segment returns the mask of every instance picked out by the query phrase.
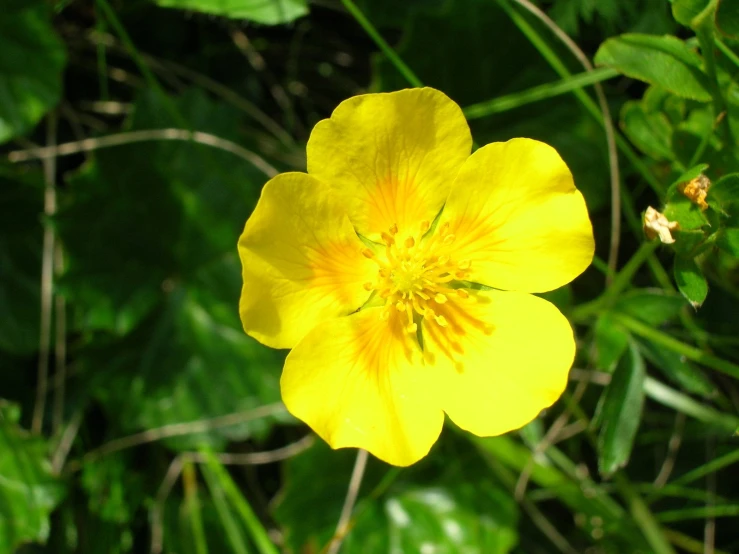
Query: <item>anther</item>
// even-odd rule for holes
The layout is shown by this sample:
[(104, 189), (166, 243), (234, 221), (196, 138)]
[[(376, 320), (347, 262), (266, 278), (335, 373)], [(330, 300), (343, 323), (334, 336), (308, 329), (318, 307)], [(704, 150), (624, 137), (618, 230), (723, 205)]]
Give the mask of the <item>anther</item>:
[(465, 270), (469, 269), (471, 265), (471, 261), (467, 259), (460, 261), (457, 265), (457, 267), (461, 270)]
[(398, 227), (397, 223), (394, 223), (390, 228), (389, 230), (392, 235), (396, 235), (398, 232)]
[(394, 238), (390, 235), (387, 233), (383, 232), (382, 234), (381, 232), (381, 237), (384, 243), (388, 246), (392, 246), (395, 242)]
[(444, 237), (445, 236), (446, 236), (450, 226), (449, 222), (445, 222), (441, 227), (439, 230), (440, 236)]
[(389, 318), (390, 314), (389, 310), (386, 309), (382, 311), (380, 315), (380, 319), (383, 321), (387, 321)]
[(454, 234), (449, 234), (445, 236), (444, 237), (442, 244), (447, 246), (452, 244), (454, 242), (456, 238)]
[(466, 290), (462, 289), (458, 289), (457, 288), (456, 293), (460, 298), (465, 299), (469, 298), (469, 294)]
[(375, 254), (371, 249), (367, 248), (366, 248), (361, 251), (361, 252), (365, 257), (369, 259), (373, 259), (375, 256)]
[(415, 245), (415, 241), (413, 237), (407, 237), (404, 243), (406, 248), (408, 248), (409, 249), (414, 247)]
[(430, 222), (428, 221), (423, 221), (420, 226), (421, 234), (424, 234), (429, 230), (430, 226)]
[(367, 282), (365, 283), (364, 283), (363, 287), (366, 291), (370, 291), (374, 289), (375, 288), (373, 283), (371, 282)]
[(415, 333), (417, 330), (417, 324), (414, 322), (407, 326), (405, 329), (408, 333)]
[(435, 316), (434, 319), (438, 325), (442, 327), (446, 327), (448, 325), (447, 320), (443, 317), (445, 316), (438, 315), (440, 316)]
[(447, 297), (443, 294), (441, 293), (437, 293), (434, 297), (435, 302), (439, 303), (437, 304), (442, 304), (446, 302), (447, 301)]
[(402, 312), (406, 311), (406, 306), (404, 302), (402, 301), (398, 301), (395, 305), (396, 309), (400, 312)]
[(467, 272), (465, 271), (458, 271), (454, 274), (457, 279), (465, 279), (466, 276), (467, 278)]
[(449, 256), (445, 255), (441, 255), (443, 256), (439, 256), (437, 260), (438, 265), (440, 265), (442, 266), (447, 264), (449, 260)]

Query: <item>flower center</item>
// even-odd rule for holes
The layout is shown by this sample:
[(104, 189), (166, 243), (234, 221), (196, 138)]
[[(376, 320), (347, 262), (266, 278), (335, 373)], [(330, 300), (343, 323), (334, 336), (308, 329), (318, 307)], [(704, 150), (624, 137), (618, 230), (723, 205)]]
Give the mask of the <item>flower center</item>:
[(398, 237), (398, 228), (395, 224), (385, 233), (381, 234), (385, 247), (385, 258), (380, 260), (370, 248), (363, 250), (363, 254), (377, 263), (379, 267), (377, 280), (373, 283), (366, 283), (365, 288), (370, 291), (375, 290), (385, 302), (385, 308), (382, 312), (382, 319), (388, 319), (393, 309), (403, 313), (406, 319), (405, 330), (410, 333), (416, 332), (418, 328), (416, 319), (432, 320), (441, 327), (447, 327), (447, 322), (444, 316), (436, 313), (438, 306), (445, 303), (451, 294), (466, 299), (469, 294), (464, 290), (451, 287), (453, 281), (466, 279), (469, 275), (470, 262), (466, 260), (457, 263), (444, 253), (455, 240), (455, 235), (449, 232), (449, 224), (445, 223), (429, 237), (424, 237), (430, 226), (429, 222), (423, 222), (418, 237), (408, 236), (404, 239)]

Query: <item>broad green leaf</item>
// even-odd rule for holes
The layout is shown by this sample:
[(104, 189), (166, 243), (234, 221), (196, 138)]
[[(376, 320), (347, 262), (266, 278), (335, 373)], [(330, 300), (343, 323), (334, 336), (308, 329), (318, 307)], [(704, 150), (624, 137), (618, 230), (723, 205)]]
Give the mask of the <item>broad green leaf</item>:
[(724, 228), (718, 232), (717, 238), (716, 242), (717, 246), (733, 256), (739, 259), (739, 226)]
[(682, 41), (672, 36), (655, 36), (636, 34), (627, 34), (604, 41), (596, 54), (595, 61), (598, 65), (611, 67), (630, 77), (660, 86), (679, 96), (704, 102), (711, 101), (710, 89), (706, 75), (702, 71), (700, 57)]
[(639, 347), (645, 358), (656, 367), (669, 379), (691, 393), (707, 398), (714, 396), (716, 391), (713, 384), (696, 365), (679, 354), (660, 345), (640, 340)]
[(709, 0), (671, 0), (673, 17), (681, 24), (687, 27), (691, 27), (692, 20), (705, 9), (709, 2)]
[(63, 497), (63, 485), (51, 474), (51, 465), (48, 459), (48, 445), (44, 439), (34, 436), (22, 429), (18, 424), (19, 411), (17, 406), (7, 404), (0, 400), (0, 554), (13, 554), (20, 545), (33, 542), (45, 543), (49, 535), (50, 527), (49, 515)]
[[(250, 409), (279, 400), (278, 379), (284, 355), (264, 347), (243, 333), (237, 311), (241, 280), (235, 244), (266, 177), (257, 174), (251, 165), (227, 152), (184, 142), (153, 142), (100, 151), (67, 188), (56, 222), (66, 249), (69, 271), (64, 277), (64, 291), (77, 308), (76, 328), (87, 333), (99, 331), (76, 355), (86, 393), (95, 396), (109, 413), (111, 437), (172, 423), (183, 423)], [(237, 141), (239, 118), (231, 109), (210, 101), (202, 92), (190, 91), (175, 100), (175, 105), (194, 128)], [(270, 418), (168, 441), (172, 448), (194, 448), (204, 441), (219, 449), (230, 439), (242, 439), (267, 431), (275, 418)], [(155, 95), (149, 93), (137, 102), (129, 126), (133, 129), (157, 129), (171, 126)]]
[(15, 354), (31, 354), (38, 348), (39, 332), (41, 257), (43, 230), (42, 224), (43, 210), (43, 188), (38, 175), (23, 175), (0, 165), (0, 225), (0, 315), (0, 349)]
[(50, 23), (50, 11), (47, 3), (42, 0), (28, 0), (23, 3), (15, 3), (0, 10), (0, 35), (2, 42), (0, 49), (0, 143), (24, 134), (34, 127), (47, 112), (59, 101), (62, 90), (62, 73), (66, 60), (65, 52)]
[(621, 113), (621, 127), (629, 139), (642, 151), (656, 160), (670, 160), (674, 159), (671, 143), (672, 127), (666, 115), (662, 113), (651, 113), (646, 110), (642, 102), (631, 101), (624, 104)]
[(640, 424), (644, 399), (643, 385), (646, 374), (644, 362), (635, 345), (631, 344), (617, 366), (611, 381), (603, 392), (600, 403), (601, 427), (598, 437), (598, 465), (601, 475), (608, 476), (627, 464), (632, 450), (635, 436)]
[(244, 19), (268, 25), (287, 23), (308, 14), (307, 0), (154, 0), (159, 5), (165, 7), (196, 11), (236, 19)]
[(716, 26), (720, 32), (734, 39), (739, 38), (739, 4), (734, 0), (720, 0), (715, 15)]
[(620, 358), (623, 354), (628, 346), (629, 340), (629, 333), (606, 312), (596, 322), (594, 328), (594, 336), (596, 352), (596, 359), (598, 369), (611, 372)]
[(682, 308), (686, 305), (685, 299), (679, 295), (668, 293), (661, 289), (636, 289), (621, 295), (615, 305), (615, 309), (641, 320), (653, 326), (659, 326), (677, 317)]
[(678, 256), (675, 259), (674, 271), (676, 282), (681, 293), (684, 295), (694, 308), (700, 307), (704, 302), (708, 292), (708, 285), (705, 277), (693, 258)]
[(682, 230), (678, 229), (671, 232), (675, 242), (672, 247), (678, 255), (689, 257), (694, 257), (708, 234), (700, 230)]

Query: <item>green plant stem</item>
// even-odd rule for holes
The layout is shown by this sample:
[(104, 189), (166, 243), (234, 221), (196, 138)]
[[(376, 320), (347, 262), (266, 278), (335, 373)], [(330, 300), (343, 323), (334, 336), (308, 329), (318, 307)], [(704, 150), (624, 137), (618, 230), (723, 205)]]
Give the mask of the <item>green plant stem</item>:
[(724, 455), (714, 459), (707, 463), (686, 473), (672, 482), (673, 485), (685, 485), (728, 466), (739, 462), (739, 449), (735, 449)]
[(706, 72), (711, 83), (714, 108), (714, 121), (718, 120), (720, 114), (725, 114), (722, 124), (723, 132), (727, 147), (731, 147), (735, 144), (729, 121), (729, 115), (724, 97), (718, 79), (715, 61), (715, 55), (713, 35), (711, 24), (706, 24), (697, 29), (697, 34), (705, 62)]
[(739, 67), (739, 58), (720, 38), (715, 36), (713, 40), (716, 46), (730, 61)]
[(260, 554), (279, 554), (278, 550), (272, 542), (263, 526), (247, 501), (229, 474), (209, 449), (201, 448), (200, 453), (205, 457), (206, 463), (211, 472), (217, 479), (226, 496), (231, 502), (240, 516)]
[(634, 276), (638, 270), (649, 258), (660, 243), (658, 242), (648, 241), (642, 243), (637, 251), (614, 278), (612, 283), (601, 296), (592, 301), (574, 308), (571, 315), (572, 319), (576, 321), (582, 321), (602, 310), (608, 308), (617, 298), (619, 294), (629, 286)]
[(472, 120), (503, 112), (532, 103), (560, 95), (619, 76), (618, 72), (610, 68), (599, 68), (592, 71), (580, 73), (554, 82), (536, 86), (523, 91), (467, 106), (463, 111), (468, 120)]
[(190, 126), (182, 115), (181, 115), (171, 99), (164, 90), (153, 73), (147, 65), (111, 6), (107, 0), (96, 0), (98, 6), (103, 13), (107, 21), (111, 26), (119, 37), (129, 54), (149, 85), (160, 98), (166, 110), (178, 125), (186, 129), (190, 129)]
[(201, 471), (210, 491), (210, 495), (221, 523), (223, 527), (234, 554), (249, 554), (249, 550), (247, 546), (246, 541), (242, 534), (242, 531), (234, 517), (225, 497), (223, 488), (221, 486), (214, 471), (207, 464), (201, 465)]
[(182, 479), (185, 498), (185, 510), (188, 515), (196, 554), (208, 554), (207, 544), (202, 517), (201, 507), (198, 496), (198, 487), (194, 467), (191, 462), (183, 462), (182, 471)]
[(397, 54), (394, 50), (384, 39), (377, 30), (352, 0), (340, 0), (344, 6), (390, 61), (413, 87), (422, 87), (423, 83), (407, 65)]
[(676, 554), (675, 551), (666, 539), (659, 524), (640, 495), (634, 491), (630, 483), (622, 473), (618, 472), (614, 474), (614, 480), (616, 485), (627, 504), (634, 520), (644, 534), (655, 554)]
[(717, 411), (670, 387), (655, 379), (647, 377), (644, 383), (644, 391), (647, 396), (660, 403), (692, 417), (707, 424), (718, 427), (728, 434), (733, 433), (739, 426), (739, 417)]
[(739, 516), (739, 504), (730, 504), (728, 505), (705, 506), (701, 507), (664, 511), (656, 516), (659, 521), (666, 522), (671, 522), (688, 520), (693, 519), (702, 519), (712, 517), (732, 517)]
[(635, 334), (647, 339), (655, 343), (663, 346), (691, 360), (733, 377), (739, 380), (739, 366), (684, 343), (642, 322), (624, 314), (619, 313), (614, 315), (615, 320)]

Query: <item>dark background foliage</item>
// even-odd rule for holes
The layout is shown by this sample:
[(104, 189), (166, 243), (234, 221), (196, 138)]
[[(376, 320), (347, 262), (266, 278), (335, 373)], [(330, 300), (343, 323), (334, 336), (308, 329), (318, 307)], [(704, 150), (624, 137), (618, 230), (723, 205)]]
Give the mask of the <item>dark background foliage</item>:
[[(344, 502), (356, 453), (330, 450), (281, 408), (278, 382), (284, 354), (260, 345), (242, 333), (237, 312), (241, 273), (234, 245), (264, 183), (274, 172), (305, 169), (305, 142), (313, 126), (349, 95), (409, 87), (407, 77), (374, 39), (382, 36), (421, 82), (444, 91), (465, 108), (477, 145), (524, 135), (553, 144), (569, 164), (591, 212), (597, 243), (596, 261), (576, 282), (548, 295), (575, 325), (579, 349), (568, 390), (559, 402), (519, 432), (484, 440), (460, 432), (450, 423), (427, 459), (402, 471), (370, 459), (342, 551), (348, 553), (727, 553), (739, 551), (739, 494), (737, 432), (739, 425), (739, 142), (739, 11), (732, 0), (541, 0), (535, 3), (599, 66), (590, 74), (544, 24), (514, 0), (0, 0), (0, 553), (315, 553), (327, 551)], [(619, 262), (608, 267), (613, 213), (606, 134), (592, 84), (601, 82), (615, 123), (621, 194)], [(646, 241), (640, 217), (650, 205), (681, 225), (674, 246)], [(705, 212), (682, 195), (681, 186), (702, 174), (712, 182)]]

